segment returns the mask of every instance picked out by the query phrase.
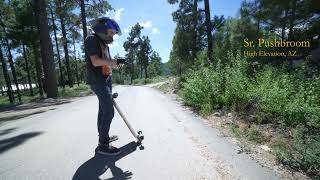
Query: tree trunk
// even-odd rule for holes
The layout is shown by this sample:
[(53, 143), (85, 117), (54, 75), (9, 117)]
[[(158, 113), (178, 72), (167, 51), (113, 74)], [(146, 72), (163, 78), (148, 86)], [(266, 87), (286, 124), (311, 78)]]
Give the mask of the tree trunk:
[(4, 93), (3, 86), (1, 86), (1, 96), (4, 96)]
[(147, 69), (147, 65), (145, 65), (144, 67), (145, 75), (146, 80), (148, 77)]
[[(80, 0), (80, 4), (81, 18), (82, 23), (83, 35), (83, 43), (84, 43), (87, 36), (87, 25), (86, 20), (85, 5), (84, 0)], [(86, 57), (86, 53), (84, 50), (85, 55)], [(84, 47), (84, 44), (83, 45)]]
[(46, 9), (46, 5), (45, 0), (34, 0), (36, 8), (36, 11), (35, 11), (38, 22), (39, 31), (40, 39), (41, 53), (43, 69), (44, 69), (44, 87), (46, 87), (47, 97), (50, 98), (55, 98), (58, 96), (57, 81), (56, 83), (55, 68), (53, 54), (53, 48), (52, 43), (50, 37)]
[(256, 37), (257, 39), (261, 36), (259, 36), (260, 28), (260, 23), (261, 21), (259, 17), (257, 20), (257, 28)]
[(209, 1), (210, 0), (206, 0), (204, 1), (205, 5), (205, 9), (206, 23), (207, 38), (208, 46), (208, 51), (207, 49), (208, 55), (209, 63), (213, 63), (213, 58), (212, 54), (213, 48), (213, 43), (212, 30), (212, 26), (210, 14)]
[(197, 29), (198, 13), (198, 6), (197, 1), (199, 0), (194, 0), (193, 5), (193, 25), (192, 42), (193, 42), (192, 45), (192, 49), (191, 51), (192, 55), (191, 59), (192, 57), (192, 64), (194, 64), (196, 59), (197, 47)]
[(30, 95), (33, 96), (34, 96), (33, 91), (32, 84), (31, 80), (30, 71), (29, 65), (27, 57), (24, 43), (22, 43), (23, 51), (23, 55), (25, 60), (26, 66), (27, 76), (29, 87)]
[(85, 40), (87, 36), (87, 29), (86, 18), (85, 9), (85, 5), (84, 0), (80, 0), (80, 4), (81, 16), (83, 32), (83, 39)]
[(76, 54), (75, 40), (73, 36), (74, 53), (75, 61), (76, 75), (76, 79), (78, 87), (79, 87), (79, 81), (78, 70), (78, 66)]
[(121, 74), (122, 70), (122, 67), (120, 67), (119, 70), (119, 81), (121, 85), (122, 83), (122, 72)]
[(182, 72), (181, 61), (180, 60), (178, 61), (179, 65), (179, 75), (181, 78)]
[(51, 14), (53, 25), (54, 34), (56, 47), (58, 62), (59, 69), (60, 75), (60, 82), (63, 88), (64, 89), (65, 89), (65, 85), (63, 73), (63, 68), (61, 62), (59, 48), (58, 42), (57, 38), (56, 27), (54, 16), (52, 8), (51, 9)]
[(10, 103), (13, 104), (14, 102), (14, 97), (11, 85), (10, 77), (7, 69), (7, 65), (4, 58), (2, 51), (2, 48), (0, 43), (0, 58), (2, 66), (4, 78), (5, 78), (7, 89), (7, 94), (9, 98)]
[[(36, 85), (39, 90), (40, 97), (43, 98), (44, 96), (44, 90), (41, 78), (43, 74), (42, 68), (41, 65), (42, 64), (41, 61), (39, 53), (39, 49), (41, 49), (38, 46), (39, 43), (40, 45), (39, 40), (38, 38), (33, 40), (32, 45), (33, 53), (35, 58), (36, 74), (36, 78), (38, 83), (36, 83)], [(36, 12), (37, 10), (35, 5), (33, 5), (33, 15), (36, 21), (34, 24), (36, 24), (37, 29), (37, 33), (40, 34), (40, 31), (39, 26), (37, 20), (37, 16)], [(33, 26), (31, 26), (31, 31), (34, 32)]]
[[(131, 61), (131, 65), (130, 68), (131, 66), (130, 71), (131, 75), (130, 82), (130, 86), (133, 82), (134, 72), (134, 62), (133, 57), (130, 57)], [(129, 53), (131, 54), (133, 52)], [(133, 55), (131, 55), (129, 55), (131, 56)]]
[[(14, 82), (16, 87), (17, 95), (18, 93), (18, 98), (19, 102), (22, 102), (21, 97), (20, 90), (17, 78), (15, 69), (13, 59), (11, 52), (11, 48), (9, 42), (9, 41), (6, 37), (5, 40), (7, 48), (8, 58), (11, 70), (13, 77)], [(6, 35), (6, 32), (5, 33)]]
[(42, 97), (44, 96), (43, 93), (43, 85), (41, 81), (42, 73), (41, 62), (39, 60), (39, 53), (38, 48), (37, 48), (35, 43), (37, 42), (33, 42), (32, 45), (33, 53), (35, 58), (34, 61), (35, 59), (36, 73), (36, 78), (38, 83), (37, 84), (37, 88), (38, 86), (40, 96)]
[(142, 79), (143, 69), (142, 59), (141, 61), (140, 59), (140, 79)]
[(284, 24), (282, 26), (282, 35), (281, 36), (282, 40), (285, 40), (285, 32), (286, 28)]
[(78, 87), (79, 87), (80, 82), (79, 77), (78, 68), (78, 64), (76, 54), (75, 55), (75, 61), (76, 75), (76, 79)]
[(293, 0), (292, 3), (292, 11), (290, 15), (289, 31), (289, 40), (293, 40), (293, 32), (294, 22), (296, 18), (296, 12), (297, 0)]
[(73, 80), (70, 67), (69, 54), (68, 50), (67, 37), (65, 26), (64, 17), (63, 17), (60, 15), (59, 14), (60, 19), (62, 35), (63, 35), (63, 42), (65, 57), (65, 61), (67, 70), (68, 82), (69, 87), (73, 87)]

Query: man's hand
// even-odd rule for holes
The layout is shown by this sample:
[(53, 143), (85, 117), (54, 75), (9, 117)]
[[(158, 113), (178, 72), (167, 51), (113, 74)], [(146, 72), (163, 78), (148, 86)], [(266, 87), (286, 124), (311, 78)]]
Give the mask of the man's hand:
[(123, 64), (127, 64), (126, 59), (122, 58), (117, 58), (116, 61), (117, 61), (117, 65)]

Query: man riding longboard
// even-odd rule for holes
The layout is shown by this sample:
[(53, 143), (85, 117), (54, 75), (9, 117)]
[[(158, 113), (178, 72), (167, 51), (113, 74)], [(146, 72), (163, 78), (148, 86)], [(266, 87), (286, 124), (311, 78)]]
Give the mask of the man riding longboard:
[(121, 59), (113, 60), (110, 55), (108, 44), (111, 44), (113, 41), (113, 36), (116, 34), (121, 35), (121, 31), (119, 26), (115, 20), (106, 17), (102, 17), (95, 20), (91, 22), (91, 26), (94, 33), (88, 35), (85, 40), (84, 45), (86, 54), (87, 76), (87, 82), (94, 93), (96, 94), (99, 101), (99, 109), (98, 114), (97, 123), (99, 138), (99, 143), (96, 152), (103, 155), (117, 155), (121, 153), (119, 149), (111, 145), (110, 142), (118, 139), (118, 136), (109, 136), (110, 125), (114, 116), (114, 111), (112, 97), (112, 69), (119, 67), (119, 65), (125, 63), (125, 59)]

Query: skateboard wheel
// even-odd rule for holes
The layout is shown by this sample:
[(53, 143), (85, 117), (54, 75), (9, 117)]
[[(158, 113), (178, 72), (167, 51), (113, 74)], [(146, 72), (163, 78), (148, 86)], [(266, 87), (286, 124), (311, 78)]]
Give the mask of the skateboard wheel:
[(142, 142), (144, 140), (144, 136), (143, 135), (139, 135), (137, 138), (139, 142)]
[(138, 134), (142, 134), (142, 131), (138, 131)]
[(144, 150), (144, 146), (141, 145), (139, 148), (140, 150)]
[(112, 96), (112, 98), (117, 98), (118, 94), (119, 93), (113, 93)]

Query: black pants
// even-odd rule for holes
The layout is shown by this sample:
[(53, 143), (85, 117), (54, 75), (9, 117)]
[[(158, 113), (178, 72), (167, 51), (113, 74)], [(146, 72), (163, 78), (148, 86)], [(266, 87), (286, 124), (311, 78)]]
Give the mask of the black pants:
[(97, 121), (97, 125), (99, 136), (99, 143), (106, 144), (108, 144), (110, 139), (109, 134), (110, 127), (112, 120), (114, 116), (114, 110), (112, 98), (112, 78), (110, 75), (108, 79), (107, 79), (105, 84), (92, 84), (90, 88), (94, 91), (98, 98), (99, 102), (99, 108)]

